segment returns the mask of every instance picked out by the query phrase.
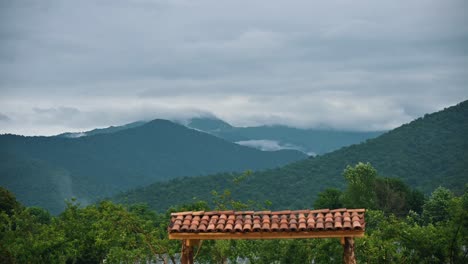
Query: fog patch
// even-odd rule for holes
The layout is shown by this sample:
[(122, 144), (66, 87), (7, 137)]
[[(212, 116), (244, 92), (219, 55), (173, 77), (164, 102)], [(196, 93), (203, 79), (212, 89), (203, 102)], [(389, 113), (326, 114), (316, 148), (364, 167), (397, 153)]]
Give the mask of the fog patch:
[(259, 149), (263, 151), (276, 151), (286, 149), (292, 149), (296, 150), (303, 151), (301, 147), (293, 145), (294, 144), (283, 144), (279, 142), (274, 140), (263, 139), (261, 140), (247, 140), (234, 142), (237, 144), (250, 147)]
[(54, 184), (57, 189), (57, 193), (58, 193), (60, 198), (64, 200), (66, 199), (70, 199), (74, 197), (73, 191), (72, 180), (72, 179), (68, 170), (63, 169), (58, 169), (51, 174), (52, 183)]

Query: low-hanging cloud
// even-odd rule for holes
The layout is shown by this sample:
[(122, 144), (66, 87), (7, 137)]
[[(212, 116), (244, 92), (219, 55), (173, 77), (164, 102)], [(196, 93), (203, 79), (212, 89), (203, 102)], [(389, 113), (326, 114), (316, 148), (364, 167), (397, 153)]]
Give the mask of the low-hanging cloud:
[(393, 1), (384, 3), (373, 1), (330, 1), (319, 3), (311, 1), (273, 2), (264, 0), (252, 1), (171, 1), (161, 0), (73, 1), (46, 0), (42, 1), (5, 1), (0, 4), (0, 112), (9, 118), (0, 128), (0, 133), (39, 134), (55, 134), (66, 131), (82, 131), (90, 128), (121, 124), (143, 119), (162, 118), (177, 119), (211, 113), (236, 125), (282, 124), (299, 127), (323, 127), (351, 130), (376, 130), (391, 129), (426, 113), (439, 110), (468, 98), (468, 31), (467, 2), (462, 0), (446, 1)]
[(234, 142), (240, 145), (247, 146), (259, 149), (265, 151), (276, 151), (286, 149), (291, 149), (303, 151), (300, 147), (290, 144), (281, 144), (280, 142), (273, 140), (263, 139), (261, 140), (250, 140), (240, 141)]

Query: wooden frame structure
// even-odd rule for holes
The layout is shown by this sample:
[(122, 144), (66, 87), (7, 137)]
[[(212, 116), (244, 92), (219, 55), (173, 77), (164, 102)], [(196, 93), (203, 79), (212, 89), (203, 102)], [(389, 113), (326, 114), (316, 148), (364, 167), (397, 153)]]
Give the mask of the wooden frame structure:
[(343, 248), (343, 263), (352, 264), (356, 263), (354, 251), (354, 237), (363, 237), (365, 232), (364, 209), (339, 209), (333, 210), (324, 209), (318, 210), (279, 211), (275, 212), (267, 211), (256, 212), (252, 211), (244, 211), (240, 212), (228, 211), (198, 212), (180, 212), (171, 214), (171, 222), (168, 228), (169, 239), (182, 240), (182, 249), (181, 264), (193, 264), (193, 248), (200, 245), (200, 241), (205, 240), (255, 239), (289, 239), (312, 238), (339, 238)]

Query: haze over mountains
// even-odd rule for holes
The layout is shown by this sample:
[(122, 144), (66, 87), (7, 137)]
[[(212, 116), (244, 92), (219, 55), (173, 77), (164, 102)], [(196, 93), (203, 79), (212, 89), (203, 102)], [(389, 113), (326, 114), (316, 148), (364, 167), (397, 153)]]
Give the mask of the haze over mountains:
[[(316, 195), (325, 188), (334, 187), (342, 187), (344, 183), (342, 173), (346, 166), (362, 162), (370, 162), (382, 176), (399, 178), (411, 186), (428, 193), (440, 186), (445, 186), (460, 194), (468, 180), (468, 100), (457, 105), (432, 114), (428, 114), (388, 132), (374, 139), (370, 139), (363, 143), (346, 147), (333, 152), (293, 163), (280, 168), (257, 172), (244, 178), (239, 174), (220, 174), (200, 177), (177, 179), (162, 183), (156, 183), (152, 185), (127, 192), (115, 197), (115, 201), (131, 203), (145, 202), (154, 209), (163, 210), (174, 204), (190, 203), (196, 200), (211, 201), (211, 190), (222, 191), (226, 188), (230, 190), (233, 198), (243, 201), (271, 201), (274, 209), (287, 208), (294, 209), (311, 207)], [(242, 182), (233, 179), (243, 178)]]
[(94, 135), (71, 138), (61, 136), (51, 137), (28, 137), (13, 135), (0, 135), (0, 184), (14, 192), (20, 201), (26, 204), (44, 207), (57, 214), (64, 206), (64, 200), (75, 196), (84, 203), (93, 201), (98, 198), (111, 195), (123, 190), (152, 183), (157, 180), (164, 180), (182, 176), (206, 175), (218, 172), (228, 172), (272, 168), (308, 157), (304, 153), (294, 150), (285, 150), (266, 152), (232, 143), (206, 133), (193, 130), (166, 120), (154, 120), (141, 125), (106, 133), (95, 133)]
[[(28, 137), (13, 135), (0, 135), (0, 184), (13, 191), (21, 201), (28, 205), (41, 206), (57, 214), (64, 206), (64, 200), (76, 196), (83, 204), (127, 190), (115, 199), (121, 202), (147, 202), (154, 208), (159, 210), (173, 205), (200, 199), (210, 199), (211, 190), (231, 189), (236, 198), (243, 200), (272, 201), (275, 208), (290, 208), (309, 207), (318, 192), (327, 187), (341, 187), (343, 182), (341, 173), (346, 166), (361, 162), (371, 162), (383, 176), (399, 177), (412, 186), (427, 192), (442, 184), (458, 192), (467, 181), (468, 169), (468, 139), (468, 101), (417, 120), (371, 139), (382, 132), (356, 132), (309, 130), (278, 126), (270, 126), (238, 128), (216, 118), (198, 118), (189, 120), (184, 126), (167, 120), (140, 121), (123, 126), (104, 128), (81, 133), (67, 133), (50, 137)], [(232, 180), (245, 170), (257, 171), (238, 184), (233, 184)], [(347, 145), (352, 145), (332, 152), (309, 158), (303, 153), (312, 150), (322, 153)], [(261, 151), (241, 144), (254, 146), (250, 143), (257, 143), (257, 148), (264, 148), (267, 143), (279, 151)], [(139, 186), (147, 187), (128, 191)]]
[(264, 150), (295, 149), (302, 151), (310, 155), (323, 154), (351, 144), (359, 143), (367, 139), (376, 137), (382, 134), (380, 131), (374, 132), (343, 131), (327, 129), (302, 129), (279, 125), (271, 126), (245, 127), (235, 127), (221, 120), (214, 118), (192, 118), (187, 124), (188, 127), (198, 129), (239, 144), (254, 147)]
[[(213, 116), (206, 117), (197, 117), (186, 120), (174, 120), (173, 122), (179, 123), (191, 128), (208, 133), (238, 144), (256, 148), (265, 151), (273, 151), (283, 149), (295, 149), (310, 155), (323, 154), (337, 149), (344, 146), (361, 142), (367, 139), (381, 135), (383, 131), (364, 132), (362, 131), (347, 131), (327, 129), (301, 129), (282, 125), (266, 126), (242, 127), (235, 127), (224, 121)], [(64, 133), (57, 136), (73, 138), (93, 135), (110, 133), (135, 127), (145, 124), (148, 121), (139, 121), (121, 126), (115, 126), (83, 132), (73, 133)]]

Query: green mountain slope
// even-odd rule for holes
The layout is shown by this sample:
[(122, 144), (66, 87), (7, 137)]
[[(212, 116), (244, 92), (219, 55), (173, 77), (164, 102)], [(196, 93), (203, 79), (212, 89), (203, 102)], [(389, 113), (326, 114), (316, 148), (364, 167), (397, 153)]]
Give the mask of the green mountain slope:
[(344, 131), (325, 129), (302, 129), (278, 125), (274, 126), (242, 127), (235, 127), (219, 119), (211, 117), (205, 118), (193, 118), (187, 124), (188, 127), (198, 129), (236, 143), (261, 147), (262, 140), (266, 143), (273, 143), (276, 149), (284, 148), (285, 149), (297, 149), (306, 153), (313, 154), (322, 154), (333, 151), (345, 146), (362, 142), (367, 139), (374, 138), (382, 134), (384, 132), (364, 132)]
[(202, 177), (177, 179), (152, 185), (121, 194), (114, 199), (118, 201), (131, 203), (138, 202), (146, 202), (153, 208), (161, 210), (173, 205), (192, 201), (197, 199), (210, 200), (212, 190), (222, 191), (225, 187), (231, 190), (233, 198), (245, 201), (249, 200), (262, 201), (268, 200), (273, 202), (273, 208), (292, 208), (311, 207), (317, 193), (328, 187), (342, 187), (344, 183), (342, 173), (347, 165), (352, 165), (358, 162), (370, 162), (382, 176), (399, 178), (410, 185), (427, 193), (439, 186), (445, 186), (457, 192), (461, 192), (468, 178), (468, 100), (457, 105), (436, 113), (427, 115), (384, 134), (377, 138), (368, 140), (364, 143), (343, 148), (334, 152), (294, 163), (280, 168), (254, 173), (236, 185), (232, 180), (239, 174), (221, 174)]
[(99, 128), (84, 132), (68, 132), (57, 135), (58, 137), (75, 138), (81, 137), (84, 136), (90, 136), (100, 134), (104, 134), (113, 133), (131, 128), (137, 127), (143, 125), (147, 123), (146, 121), (137, 121), (131, 123), (120, 126), (112, 126), (105, 128)]
[(299, 151), (290, 151), (265, 152), (231, 143), (222, 139), (164, 120), (154, 120), (143, 125), (115, 132), (77, 138), (55, 137), (29, 137), (10, 135), (0, 135), (0, 184), (14, 192), (20, 201), (28, 205), (42, 206), (55, 212), (64, 205), (63, 199), (75, 196), (85, 203), (101, 197), (108, 196), (120, 191), (148, 184), (158, 180), (164, 180), (182, 176), (206, 175), (219, 172), (232, 171), (255, 170), (275, 167), (308, 157)]

